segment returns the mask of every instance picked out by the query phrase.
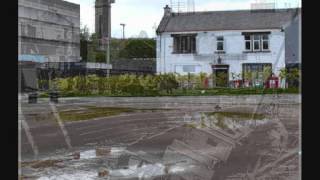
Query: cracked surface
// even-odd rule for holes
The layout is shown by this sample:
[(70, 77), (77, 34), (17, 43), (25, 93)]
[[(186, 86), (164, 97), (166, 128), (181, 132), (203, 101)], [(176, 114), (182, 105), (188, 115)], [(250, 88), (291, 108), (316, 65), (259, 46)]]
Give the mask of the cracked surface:
[[(135, 112), (117, 115), (110, 117), (101, 117), (93, 120), (65, 123), (63, 125), (67, 132), (72, 147), (68, 148), (65, 137), (54, 117), (50, 117), (50, 105), (44, 101), (32, 105), (23, 103), (21, 109), (26, 122), (29, 126), (29, 130), (40, 153), (35, 157), (25, 130), (23, 128), (21, 143), (22, 159), (26, 165), (22, 166), (22, 175), (35, 177), (39, 179), (97, 179), (99, 168), (105, 168), (110, 171), (109, 178), (114, 179), (184, 179), (220, 180), (265, 179), (272, 179), (289, 180), (299, 179), (300, 173), (299, 155), (300, 143), (300, 129), (299, 125), (300, 109), (300, 104), (296, 96), (285, 96), (267, 97), (251, 96), (246, 100), (237, 97), (233, 99), (225, 96), (210, 98), (200, 100), (195, 98), (167, 98), (158, 102), (151, 102), (155, 99), (141, 98), (131, 99), (119, 98), (101, 98), (97, 102), (95, 98), (63, 99), (60, 103), (55, 105), (56, 109), (66, 111), (80, 108), (88, 102), (91, 106), (95, 106), (135, 108), (160, 108), (171, 109), (171, 111)], [(59, 166), (48, 166), (38, 169), (27, 164), (35, 158), (39, 161), (52, 162), (59, 160)], [(111, 148), (111, 152), (105, 156), (96, 156), (95, 149), (102, 147)], [(73, 159), (69, 155), (76, 151), (80, 151), (80, 160)], [(219, 117), (213, 115), (218, 113), (226, 115)], [(237, 120), (237, 113), (240, 114), (241, 120)], [(252, 114), (253, 119), (243, 113)], [(214, 108), (218, 104), (222, 109)], [(39, 116), (44, 118), (39, 120)]]

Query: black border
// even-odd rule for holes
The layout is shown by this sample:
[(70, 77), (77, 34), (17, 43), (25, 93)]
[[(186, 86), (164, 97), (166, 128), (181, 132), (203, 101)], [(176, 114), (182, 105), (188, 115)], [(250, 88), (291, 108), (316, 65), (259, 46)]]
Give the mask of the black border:
[[(18, 12), (18, 1), (9, 0), (11, 1), (3, 1), (3, 5), (0, 12), (2, 13), (2, 32), (2, 56), (1, 60), (2, 74), (2, 85), (0, 89), (2, 90), (2, 111), (8, 114), (2, 114), (2, 125), (1, 123), (2, 130), (0, 131), (5, 142), (1, 149), (3, 150), (2, 154), (5, 160), (2, 164), (4, 167), (0, 177), (7, 177), (1, 179), (17, 179), (18, 171), (18, 128), (17, 93), (18, 89), (17, 76), (17, 62), (18, 42), (17, 38), (18, 22), (17, 18)], [(312, 1), (302, 1), (302, 33), (303, 34), (302, 43), (303, 58), (301, 66), (302, 70), (302, 133), (302, 174), (305, 178), (303, 179), (317, 179), (317, 173), (313, 176), (311, 174), (318, 171), (311, 168), (317, 168), (317, 162), (315, 158), (318, 156), (317, 146), (318, 142), (317, 132), (319, 132), (319, 128), (316, 124), (319, 118), (316, 114), (312, 114), (318, 112), (319, 105), (317, 105), (318, 100), (315, 96), (319, 94), (318, 83), (319, 75), (316, 73), (320, 71), (318, 66), (319, 58), (317, 54), (319, 47), (316, 39), (319, 32), (317, 18), (319, 16), (318, 9), (311, 10), (312, 5), (306, 5)], [(313, 8), (319, 8), (316, 4)], [(308, 142), (311, 148), (307, 148)], [(309, 22), (310, 28), (306, 27)], [(314, 150), (314, 154), (310, 151)], [(308, 178), (305, 176), (311, 176)]]
[(317, 75), (319, 72), (319, 65), (320, 63), (315, 60), (320, 58), (318, 58), (317, 52), (319, 52), (319, 47), (316, 42), (320, 40), (316, 40), (319, 29), (315, 24), (319, 16), (318, 12), (319, 12), (317, 4), (312, 5), (311, 2), (313, 1), (302, 1), (302, 17), (301, 28), (302, 34), (301, 40), (302, 59), (301, 57), (302, 83), (301, 89), (302, 97), (301, 134), (302, 154), (301, 158), (302, 162), (301, 166), (302, 172), (302, 179), (313, 179), (318, 176), (317, 171), (318, 171), (317, 166), (318, 161), (316, 159), (318, 156), (319, 151), (317, 150), (318, 138), (319, 126), (317, 125), (319, 121), (319, 104), (318, 106), (319, 98), (319, 87), (318, 83), (319, 75)]
[(18, 1), (11, 0), (9, 1), (3, 1), (1, 8), (2, 26), (1, 31), (2, 39), (1, 43), (2, 47), (1, 66), (1, 92), (2, 110), (1, 123), (1, 136), (6, 144), (1, 144), (2, 155), (6, 160), (1, 164), (5, 166), (1, 172), (6, 174), (0, 174), (1, 179), (18, 179), (18, 107), (18, 100), (17, 96), (18, 92), (18, 70), (17, 68), (18, 56)]

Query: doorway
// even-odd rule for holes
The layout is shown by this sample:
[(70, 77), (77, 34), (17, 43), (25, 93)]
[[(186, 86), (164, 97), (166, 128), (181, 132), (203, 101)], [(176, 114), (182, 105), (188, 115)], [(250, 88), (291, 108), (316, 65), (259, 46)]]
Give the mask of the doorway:
[(216, 87), (228, 87), (229, 81), (229, 65), (214, 65), (212, 66), (213, 72), (213, 85)]

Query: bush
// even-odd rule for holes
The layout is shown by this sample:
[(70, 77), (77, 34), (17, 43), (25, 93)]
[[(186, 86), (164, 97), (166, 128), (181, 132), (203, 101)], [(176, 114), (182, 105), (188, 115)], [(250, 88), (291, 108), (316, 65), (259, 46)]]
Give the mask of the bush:
[(150, 95), (152, 96), (159, 95), (158, 88), (158, 82), (156, 76), (146, 75), (148, 76), (141, 76), (139, 77), (139, 81), (141, 85), (143, 88), (144, 95)]
[[(204, 91), (204, 84), (203, 84), (206, 74), (203, 74), (198, 76), (194, 75), (184, 76), (173, 74), (167, 74), (152, 76), (153, 75), (141, 76), (125, 74), (125, 75), (107, 77), (99, 77), (94, 75), (86, 76), (80, 76), (55, 79), (54, 83), (63, 96), (80, 96), (95, 95), (118, 96), (155, 96), (160, 95), (183, 96), (200, 96), (223, 95), (259, 94), (288, 93), (299, 93), (298, 88), (280, 89), (247, 88), (235, 88), (237, 89), (229, 88), (209, 88)], [(196, 87), (187, 91), (182, 85), (188, 80), (196, 83)]]
[(179, 83), (176, 78), (175, 74), (171, 73), (167, 74), (159, 75), (157, 79), (159, 83), (159, 90), (165, 90), (167, 94), (172, 94), (173, 90), (173, 89), (177, 89), (179, 87)]
[(49, 89), (49, 81), (47, 80), (38, 80), (38, 85), (39, 89), (43, 89), (44, 90)]

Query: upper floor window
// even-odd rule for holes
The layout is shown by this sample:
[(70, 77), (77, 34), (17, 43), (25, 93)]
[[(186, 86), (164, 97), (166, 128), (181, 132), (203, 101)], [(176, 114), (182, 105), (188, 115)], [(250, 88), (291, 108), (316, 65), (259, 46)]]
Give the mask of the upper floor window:
[(196, 34), (180, 34), (178, 35), (172, 35), (173, 39), (173, 53), (179, 53), (183, 54), (192, 53), (196, 53)]
[(262, 35), (262, 50), (269, 50), (269, 36), (267, 35)]
[(246, 33), (244, 34), (245, 46), (245, 50), (248, 51), (269, 51), (269, 33), (256, 33), (248, 34), (250, 33)]
[(216, 41), (217, 43), (217, 51), (224, 51), (224, 37), (222, 36), (218, 36), (216, 40), (218, 41)]
[(251, 40), (251, 36), (249, 35), (245, 35), (245, 50), (250, 51), (252, 50), (252, 46), (251, 43), (252, 45)]

